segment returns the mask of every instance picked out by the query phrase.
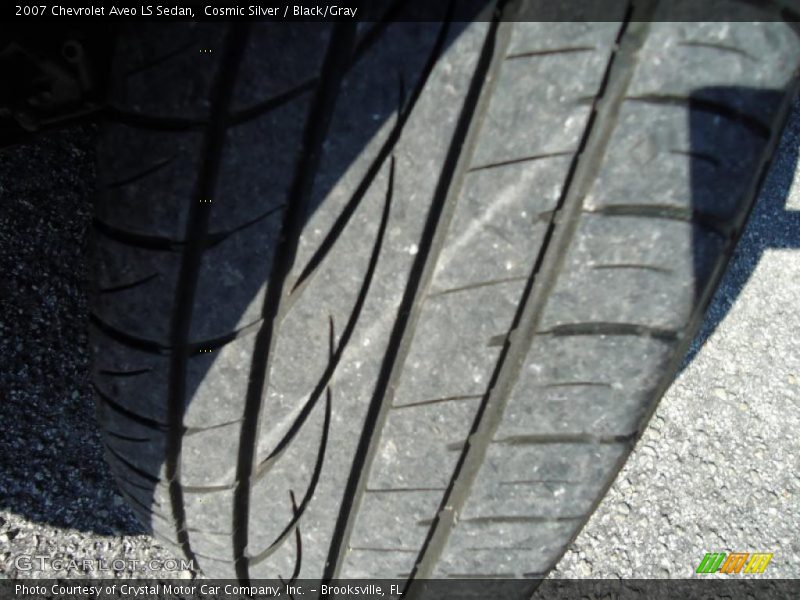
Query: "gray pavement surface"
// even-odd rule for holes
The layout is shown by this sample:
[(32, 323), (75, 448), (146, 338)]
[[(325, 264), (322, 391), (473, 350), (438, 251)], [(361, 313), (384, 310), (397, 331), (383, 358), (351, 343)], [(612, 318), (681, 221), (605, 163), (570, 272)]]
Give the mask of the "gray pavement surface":
[[(800, 103), (795, 108), (771, 172), (733, 261), (681, 373), (665, 396), (637, 448), (603, 502), (552, 575), (556, 577), (690, 577), (706, 551), (774, 552), (765, 577), (800, 578), (800, 336), (800, 311), (800, 176), (796, 176), (796, 156), (800, 141)], [(138, 524), (122, 500), (103, 461), (102, 446), (95, 422), (87, 353), (88, 240), (93, 180), (93, 129), (78, 128), (44, 136), (34, 142), (0, 152), (0, 480), (0, 578), (110, 576), (109, 572), (57, 571), (34, 561), (30, 570), (20, 557), (35, 555), (65, 559), (127, 560), (114, 576), (192, 576), (189, 571), (136, 570), (130, 559), (159, 566), (172, 556)]]

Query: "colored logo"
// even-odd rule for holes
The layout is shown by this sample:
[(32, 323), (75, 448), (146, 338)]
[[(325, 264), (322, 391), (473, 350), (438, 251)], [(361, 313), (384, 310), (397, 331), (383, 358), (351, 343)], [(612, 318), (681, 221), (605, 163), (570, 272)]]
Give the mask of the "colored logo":
[(696, 570), (696, 573), (706, 574), (718, 572), (728, 574), (739, 573), (741, 572), (746, 573), (759, 574), (764, 572), (767, 566), (773, 557), (773, 553), (732, 553), (728, 554), (720, 552), (721, 553), (706, 553)]

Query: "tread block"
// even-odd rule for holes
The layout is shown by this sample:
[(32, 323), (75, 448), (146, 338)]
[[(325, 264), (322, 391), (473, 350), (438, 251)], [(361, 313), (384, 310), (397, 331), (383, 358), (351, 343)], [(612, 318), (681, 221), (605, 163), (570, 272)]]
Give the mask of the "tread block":
[[(377, 488), (373, 489), (368, 487), (361, 503), (360, 512), (361, 517), (354, 528), (350, 543), (351, 547), (355, 547), (419, 549), (428, 531), (424, 521), (438, 509), (443, 490), (433, 488), (417, 491), (412, 488)], [(412, 527), (407, 526), (410, 522), (417, 524)]]
[(205, 574), (209, 577), (208, 569), (215, 566), (225, 569), (231, 568), (224, 562), (232, 560), (233, 552), (232, 536), (229, 530), (220, 530), (219, 532), (205, 533), (189, 530), (188, 535), (193, 551), (205, 557), (218, 557), (223, 560), (220, 565), (215, 565), (204, 558), (197, 559), (206, 572)]
[(311, 94), (307, 93), (286, 104), (242, 124), (231, 126), (226, 132), (215, 194), (211, 199), (209, 228), (211, 232), (227, 231), (237, 228), (284, 205), (295, 174), (305, 120), (309, 110)]
[[(711, 112), (686, 107), (679, 105), (657, 105), (629, 100), (622, 105), (617, 123), (598, 174), (583, 204), (587, 210), (596, 210), (610, 206), (627, 204), (665, 206), (708, 214), (723, 223), (728, 222), (737, 215), (742, 201), (741, 192), (750, 182), (759, 165), (767, 141), (740, 123)], [(777, 94), (767, 93), (764, 97), (772, 97)]]
[[(508, 49), (508, 55), (512, 57), (527, 54), (547, 54), (557, 55), (575, 48), (586, 49), (609, 48), (617, 34), (619, 26), (614, 17), (615, 11), (619, 18), (623, 18), (626, 7), (624, 0), (616, 0), (603, 6), (610, 21), (601, 23), (596, 22), (564, 21), (555, 20), (548, 22), (544, 19), (540, 22), (533, 18), (525, 19), (527, 9), (535, 11), (528, 17), (543, 16), (546, 6), (538, 2), (524, 2), (518, 25), (513, 29)], [(605, 64), (601, 63), (597, 69), (601, 69)]]
[(467, 175), (464, 190), (456, 207), (450, 227), (450, 232), (437, 263), (431, 293), (507, 278), (527, 278), (544, 237), (546, 224), (542, 217), (544, 213), (553, 209), (561, 193), (561, 187), (572, 157), (568, 154), (476, 170)]
[(528, 443), (522, 440), (519, 444), (503, 443), (492, 443), (475, 482), (474, 492), (465, 506), (456, 529), (464, 522), (472, 519), (485, 520), (521, 519), (520, 527), (527, 527), (524, 518), (549, 519), (569, 519), (587, 514), (609, 473), (630, 448), (626, 442), (606, 443)]
[[(262, 437), (272, 437), (273, 443), (285, 433), (285, 427), (294, 420), (294, 415), (324, 380), (332, 360), (343, 342), (348, 342), (346, 348), (356, 354), (360, 349), (351, 343), (353, 329), (367, 317), (364, 305), (358, 313), (357, 299), (364, 289), (374, 290), (375, 277), (365, 281), (369, 261), (373, 252), (381, 216), (382, 198), (378, 195), (366, 198), (355, 215), (351, 227), (346, 228), (336, 242), (336, 251), (344, 253), (350, 258), (344, 263), (322, 261), (306, 282), (305, 287), (293, 291), (295, 298), (290, 295), (291, 309), (283, 320), (273, 352), (268, 394), (264, 402), (264, 412), (272, 415), (262, 430)], [(334, 407), (340, 396), (334, 383), (332, 388)], [(316, 401), (324, 405), (324, 393)], [(348, 340), (344, 339), (346, 329), (351, 332)], [(375, 349), (364, 347), (363, 351), (372, 353)], [(303, 369), (294, 368), (302, 363)]]
[(554, 521), (543, 523), (528, 523), (523, 526), (515, 522), (477, 523), (462, 522), (454, 529), (443, 554), (433, 573), (433, 578), (464, 576), (511, 576), (521, 577), (526, 573), (537, 573), (547, 571), (550, 565), (546, 557), (551, 557), (559, 551), (564, 539), (568, 538), (574, 528), (575, 523)]
[[(291, 90), (305, 82), (318, 76), (320, 71), (332, 29), (331, 24), (297, 22), (288, 27), (284, 23), (276, 22), (253, 22), (244, 58), (242, 62), (234, 96), (233, 111), (240, 111), (256, 106)], [(292, 52), (287, 52), (286, 48), (291, 48)], [(269, 77), (265, 77), (264, 73), (269, 73)]]
[[(118, 49), (115, 54), (115, 71), (118, 75), (112, 85), (111, 104), (128, 111), (160, 117), (183, 117), (202, 118), (208, 115), (210, 106), (208, 100), (211, 84), (218, 69), (222, 52), (222, 41), (226, 29), (211, 23), (182, 23), (180, 27), (154, 23), (138, 23), (132, 27), (126, 27), (118, 35)], [(160, 90), (157, 95), (152, 90)]]
[(341, 579), (369, 579), (374, 577), (374, 573), (382, 573), (387, 577), (400, 578), (407, 577), (413, 567), (416, 556), (416, 551), (385, 551), (381, 549), (372, 549), (356, 547), (348, 549), (348, 555), (342, 567)]
[(180, 476), (182, 485), (199, 487), (233, 485), (235, 481), (235, 459), (239, 444), (238, 438), (241, 427), (240, 423), (236, 422), (229, 425), (192, 433), (183, 437), (181, 453), (181, 467)]
[[(525, 282), (513, 281), (491, 286), (429, 298), (423, 306), (418, 325), (418, 334), (414, 339), (405, 364), (406, 373), (399, 383), (395, 393), (394, 404), (398, 406), (436, 399), (458, 396), (482, 395), (491, 375), (493, 363), (498, 351), (497, 347), (489, 347), (490, 340), (497, 335), (506, 333), (512, 322), (514, 307)], [(448, 361), (440, 360), (447, 355)]]
[(194, 342), (221, 338), (261, 320), (266, 285), (274, 257), (276, 239), (280, 232), (283, 211), (278, 211), (260, 221), (233, 234), (217, 245), (208, 249), (202, 254), (194, 299), (193, 316), (189, 337)]
[(120, 243), (98, 234), (96, 240), (96, 263), (98, 285), (102, 287), (119, 285), (123, 283), (141, 281), (141, 284), (107, 293), (96, 293), (93, 302), (93, 311), (106, 325), (135, 337), (152, 341), (167, 347), (170, 341), (171, 304), (158, 300), (164, 298), (173, 298), (180, 267), (180, 257), (178, 253), (156, 251)]
[(244, 401), (255, 339), (255, 335), (250, 334), (225, 344), (209, 353), (199, 353), (188, 360), (186, 392), (187, 403), (183, 418), (184, 427), (204, 428), (240, 420), (244, 412)]
[[(91, 327), (91, 341), (94, 351), (94, 382), (99, 391), (125, 410), (157, 424), (166, 424), (168, 420), (166, 411), (167, 375), (170, 358), (141, 351), (113, 340), (101, 332), (95, 327)], [(151, 433), (154, 424), (150, 423), (139, 432), (137, 428), (137, 435)], [(125, 422), (127, 428), (137, 420), (128, 418)], [(100, 407), (103, 402), (98, 400)]]
[(631, 216), (590, 215), (584, 215), (579, 224), (573, 242), (564, 259), (562, 270), (547, 301), (539, 327), (540, 331), (551, 331), (560, 325), (576, 323), (615, 323), (634, 324), (661, 330), (679, 332), (685, 328), (697, 303), (699, 291), (705, 286), (716, 258), (724, 246), (719, 237), (680, 219)]
[[(185, 525), (187, 529), (195, 529), (224, 532), (230, 530), (233, 519), (232, 510), (233, 490), (218, 491), (195, 493), (184, 493), (183, 497), (185, 513)], [(227, 555), (220, 555), (219, 558), (223, 560), (232, 560), (232, 553)], [(218, 543), (224, 544), (224, 538), (213, 536)], [(214, 572), (205, 573), (211, 577), (215, 576)], [(194, 544), (190, 531), (190, 543)], [(205, 561), (201, 561), (201, 565), (205, 569)], [(208, 541), (212, 536), (205, 536)]]
[[(479, 165), (517, 159), (528, 156), (576, 150), (590, 112), (590, 105), (577, 103), (581, 98), (592, 97), (600, 84), (604, 66), (608, 59), (610, 48), (607, 42), (599, 45), (595, 52), (584, 52), (529, 56), (507, 59), (499, 75), (498, 86), (503, 92), (492, 95), (482, 131), (482, 142), (476, 149), (472, 164)], [(568, 81), (562, 76), (566, 70), (574, 75)], [(613, 39), (613, 29), (605, 33)], [(546, 28), (552, 24), (538, 24)]]
[[(292, 492), (299, 510), (304, 510), (303, 502), (315, 498), (317, 481), (313, 480), (319, 464), (324, 468), (326, 455), (333, 450), (330, 446), (322, 444), (325, 405), (324, 401), (317, 405), (292, 442), (287, 445), (284, 452), (261, 474), (262, 461), (255, 466), (256, 478), (252, 485), (251, 494), (252, 498), (250, 520), (251, 534), (249, 540), (251, 554), (258, 554), (273, 544), (293, 519), (294, 513), (291, 496)], [(274, 447), (277, 440), (262, 438), (259, 447), (260, 455), (266, 458)], [(264, 421), (271, 419), (270, 412), (265, 412), (262, 417)], [(293, 544), (293, 540), (287, 539), (284, 543)]]
[[(314, 182), (312, 206), (324, 205), (324, 210), (309, 211), (307, 224), (302, 231), (292, 277), (296, 278), (345, 212), (362, 185), (371, 183), (358, 204), (358, 208), (371, 203), (371, 196), (378, 196), (382, 202), (386, 194), (389, 156), (395, 155), (401, 146), (395, 138), (402, 132), (400, 112), (409, 110), (412, 98), (422, 87), (425, 64), (431, 52), (431, 44), (440, 31), (441, 23), (389, 23), (380, 43), (359, 58), (350, 68), (343, 81), (330, 133), (322, 152), (320, 169)], [(363, 239), (372, 239), (371, 235), (347, 236), (354, 230), (358, 231), (379, 221), (379, 217), (359, 218), (360, 210), (356, 210), (333, 246), (353, 255), (362, 254), (368, 246)], [(412, 176), (414, 169), (397, 157), (397, 184)], [(398, 189), (392, 212), (405, 210), (407, 194)], [(370, 183), (370, 176), (376, 167), (380, 167)], [(379, 158), (381, 151), (386, 155), (382, 163)]]
[(382, 433), (381, 444), (374, 459), (368, 481), (371, 487), (382, 488), (412, 487), (417, 488), (437, 487), (443, 489), (447, 487), (459, 453), (453, 448), (459, 448), (468, 434), (479, 399), (462, 401), (407, 408), (390, 412)]
[[(507, 333), (544, 229), (537, 229), (537, 219), (553, 207), (561, 194), (561, 187), (589, 114), (588, 106), (577, 103), (583, 96), (595, 94), (603, 72), (592, 64), (605, 65), (617, 30), (606, 26), (598, 38), (604, 40), (599, 51), (506, 60), (498, 77), (498, 92), (492, 97), (471, 165), (475, 170), (468, 174), (453, 216), (429, 296), (423, 305), (415, 336), (393, 397), (395, 406), (474, 395), (474, 399), (449, 400), (391, 411), (381, 433), (367, 484), (371, 487), (445, 487), (449, 482), (461, 448), (470, 429), (478, 399), (485, 393), (498, 352), (494, 339)], [(454, 252), (459, 262), (448, 265), (448, 248), (458, 250), (459, 236), (472, 243), (480, 239), (481, 253)], [(520, 279), (468, 289), (505, 276), (507, 262), (525, 264), (516, 276)], [(410, 419), (404, 412), (430, 410), (436, 417)], [(359, 572), (349, 556), (344, 560), (354, 572), (380, 573), (363, 564)], [(567, 68), (583, 74), (566, 83), (560, 73)], [(525, 250), (518, 255), (507, 252), (517, 241)], [(536, 160), (530, 158), (537, 154), (562, 154)], [(440, 294), (450, 287), (466, 286), (467, 289)], [(527, 41), (536, 40), (541, 30), (528, 34)], [(440, 450), (443, 435), (447, 436), (445, 453)], [(480, 266), (480, 278), (474, 277), (476, 260)], [(458, 418), (459, 423), (444, 421), (439, 426), (437, 420)], [(503, 198), (497, 203), (498, 183)], [(448, 357), (433, 362), (430, 357)], [(495, 165), (506, 161), (516, 161), (507, 165)]]
[(202, 147), (202, 135), (198, 132), (179, 132), (147, 131), (121, 124), (109, 123), (103, 128), (98, 141), (98, 185), (101, 191), (95, 203), (95, 217), (114, 227), (139, 234), (183, 241), (185, 233), (192, 192)]
[[(147, 517), (145, 524), (152, 527), (154, 531), (161, 533), (169, 540), (175, 540), (175, 523), (171, 516), (171, 510), (168, 490), (165, 485), (158, 484), (148, 491), (140, 486), (138, 481), (134, 486), (133, 478), (128, 471), (119, 471), (118, 486), (128, 495), (135, 499), (132, 505), (139, 515), (144, 513), (144, 508), (148, 507), (153, 514), (153, 518)], [(113, 457), (109, 460), (122, 469), (126, 469), (117, 461)]]
[(312, 557), (317, 550), (312, 538), (308, 535), (307, 530), (313, 530), (314, 525), (301, 522), (299, 527), (300, 531), (300, 555), (298, 555), (296, 528), (268, 559), (257, 563), (251, 562), (250, 567), (251, 577), (259, 579), (268, 579), (277, 580), (282, 579), (287, 582), (291, 580), (296, 570), (302, 567), (305, 561)]
[[(634, 73), (628, 92), (630, 96), (667, 93), (672, 96), (696, 97), (722, 103), (742, 113), (752, 115), (766, 123), (771, 122), (780, 99), (779, 95), (768, 101), (757, 95), (741, 93), (743, 88), (782, 90), (792, 76), (800, 49), (800, 38), (782, 22), (763, 22), (754, 28), (752, 21), (770, 20), (775, 16), (765, 14), (755, 5), (732, 1), (720, 2), (717, 6), (727, 22), (724, 28), (713, 22), (662, 22), (672, 20), (656, 14), (655, 18), (663, 21), (651, 23), (648, 37), (641, 51), (638, 66)], [(664, 11), (695, 9), (704, 12), (705, 18), (699, 21), (708, 21), (708, 7), (685, 0), (660, 7)]]
[[(213, 555), (207, 555), (203, 553), (197, 553), (195, 562), (206, 577), (217, 579), (233, 579), (233, 575), (235, 568), (232, 560), (225, 560), (229, 557), (220, 554), (218, 559), (213, 557)], [(176, 551), (180, 557), (181, 550), (179, 547)]]
[(165, 481), (166, 479), (163, 463), (163, 457), (165, 456), (167, 443), (166, 436), (151, 436), (148, 442), (133, 442), (115, 438), (110, 438), (106, 440), (107, 447), (111, 452), (130, 473), (132, 471), (136, 480), (147, 486), (155, 486), (158, 481)]
[[(584, 433), (601, 436), (627, 435), (636, 430), (648, 399), (659, 384), (662, 370), (671, 356), (673, 345), (662, 340), (638, 336), (606, 336), (589, 335), (564, 337), (542, 336), (536, 340), (525, 361), (525, 365), (510, 395), (503, 419), (495, 434), (495, 439), (515, 436)], [(599, 361), (601, 356), (615, 356), (614, 361)], [(576, 383), (572, 388), (564, 384)]]
[[(169, 392), (169, 356), (159, 356), (132, 348), (109, 338), (93, 327), (92, 337), (95, 348), (95, 382), (100, 392), (121, 408), (115, 410), (98, 399), (102, 415), (109, 415), (109, 425), (113, 426), (118, 420), (119, 432), (131, 430), (138, 436), (152, 434), (154, 429), (162, 433), (168, 424), (167, 403)], [(249, 335), (229, 342), (210, 353), (199, 353), (189, 358), (185, 388), (187, 401), (183, 418), (183, 426), (187, 428), (208, 428), (242, 419), (244, 404), (243, 397), (246, 389), (254, 336)]]

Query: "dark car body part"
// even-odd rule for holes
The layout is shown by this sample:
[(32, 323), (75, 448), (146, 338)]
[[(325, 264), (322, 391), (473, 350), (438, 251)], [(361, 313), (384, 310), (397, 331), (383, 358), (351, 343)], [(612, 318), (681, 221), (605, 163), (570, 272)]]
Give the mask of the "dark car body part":
[(7, 29), (0, 41), (0, 140), (0, 147), (26, 140), (33, 133), (69, 123), (95, 113), (104, 106), (114, 32), (112, 27), (102, 31), (96, 27), (81, 27), (41, 24), (35, 28), (24, 26), (13, 30)]

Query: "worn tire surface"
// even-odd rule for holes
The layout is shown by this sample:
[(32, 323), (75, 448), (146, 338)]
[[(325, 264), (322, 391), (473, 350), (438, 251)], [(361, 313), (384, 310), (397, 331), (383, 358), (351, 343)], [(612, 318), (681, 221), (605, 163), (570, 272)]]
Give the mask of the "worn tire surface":
[[(112, 106), (99, 151), (101, 188), (95, 212), (96, 291), (92, 315), (98, 412), (111, 465), (122, 491), (144, 522), (209, 576), (240, 578), (438, 577), (542, 577), (554, 565), (609, 487), (673, 375), (745, 222), (792, 97), (800, 54), (800, 40), (784, 22), (662, 23), (655, 3), (632, 8), (620, 2), (618, 23), (512, 22), (513, 2), (472, 23), (269, 24), (148, 26), (121, 36), (116, 54)], [(759, 21), (757, 8), (732, 2), (723, 5)]]

